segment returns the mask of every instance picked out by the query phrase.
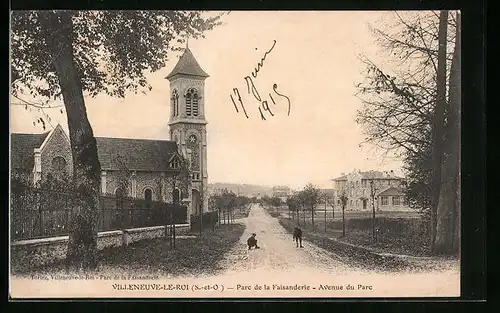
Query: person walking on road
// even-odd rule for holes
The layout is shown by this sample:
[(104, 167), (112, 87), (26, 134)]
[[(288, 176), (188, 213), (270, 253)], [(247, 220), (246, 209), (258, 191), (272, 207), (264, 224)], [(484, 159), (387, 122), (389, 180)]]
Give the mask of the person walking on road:
[(300, 243), (300, 247), (303, 248), (302, 243), (302, 231), (299, 227), (295, 227), (294, 230), (293, 235), (293, 239), (296, 243), (297, 247), (299, 247), (299, 243)]

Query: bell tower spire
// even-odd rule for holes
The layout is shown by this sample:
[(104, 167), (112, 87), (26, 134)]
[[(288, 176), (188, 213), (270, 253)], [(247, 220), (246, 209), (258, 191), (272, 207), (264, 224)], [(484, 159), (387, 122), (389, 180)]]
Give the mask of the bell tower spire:
[(208, 184), (207, 161), (207, 136), (206, 125), (208, 124), (205, 114), (205, 100), (204, 93), (205, 81), (209, 76), (200, 66), (189, 48), (187, 40), (186, 47), (178, 62), (174, 68), (166, 78), (170, 83), (171, 106), (169, 123), (170, 135), (171, 140), (176, 141), (182, 154), (189, 161), (191, 177), (191, 190), (189, 190), (189, 196), (191, 199), (191, 214), (196, 215), (208, 211), (208, 196), (206, 190)]

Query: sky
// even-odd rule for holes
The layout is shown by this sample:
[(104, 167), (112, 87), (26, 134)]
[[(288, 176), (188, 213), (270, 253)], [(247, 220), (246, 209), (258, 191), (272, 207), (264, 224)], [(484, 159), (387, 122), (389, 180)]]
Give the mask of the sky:
[[(233, 11), (223, 17), (224, 25), (206, 33), (204, 38), (189, 40), (189, 47), (200, 65), (210, 76), (205, 82), (205, 109), (207, 121), (208, 172), (209, 182), (241, 183), (267, 185), (286, 185), (297, 189), (310, 182), (321, 188), (332, 188), (331, 179), (356, 169), (393, 170), (400, 174), (401, 160), (384, 156), (381, 151), (370, 146), (359, 146), (364, 140), (361, 126), (355, 123), (356, 112), (362, 104), (355, 96), (354, 84), (362, 79), (361, 72), (363, 68), (357, 58), (361, 52), (377, 61), (379, 49), (367, 25), (376, 25), (389, 13), (383, 12), (351, 12), (347, 11), (311, 12)], [(102, 95), (85, 99), (89, 119), (96, 136), (170, 140), (167, 124), (170, 112), (169, 83), (165, 78), (175, 65), (181, 53), (171, 55), (166, 67), (148, 76), (152, 90), (144, 95), (127, 95), (123, 100)], [(23, 106), (11, 105), (11, 132), (38, 133), (44, 131), (38, 126), (33, 125), (38, 113), (36, 109), (25, 110)], [(244, 76), (249, 76), (271, 46), (257, 77), (252, 80), (263, 100), (267, 100), (274, 116), (264, 111), (266, 121), (262, 120), (258, 108), (261, 104), (248, 92)], [(230, 97), (234, 87), (239, 89), (249, 119), (240, 109), (237, 113)], [(56, 108), (49, 112), (53, 126), (59, 123), (67, 130), (66, 117)], [(275, 83), (278, 92), (290, 98), (290, 114), (288, 115), (288, 101), (272, 91)], [(277, 103), (272, 105), (269, 92)]]

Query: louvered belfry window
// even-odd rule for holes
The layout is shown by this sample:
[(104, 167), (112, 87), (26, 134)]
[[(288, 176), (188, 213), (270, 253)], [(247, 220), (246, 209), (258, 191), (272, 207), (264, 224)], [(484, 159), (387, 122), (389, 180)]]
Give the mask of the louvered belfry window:
[(193, 99), (193, 116), (198, 116), (199, 108), (198, 102), (199, 98), (198, 100), (198, 96), (195, 92)]
[(198, 116), (199, 112), (199, 100), (198, 95), (196, 89), (192, 88), (187, 91), (186, 96), (186, 115), (189, 116)]

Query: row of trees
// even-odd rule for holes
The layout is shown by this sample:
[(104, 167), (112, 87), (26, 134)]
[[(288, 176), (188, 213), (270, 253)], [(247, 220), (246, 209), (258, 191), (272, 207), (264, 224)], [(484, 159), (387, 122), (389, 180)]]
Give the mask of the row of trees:
[[(287, 206), (292, 215), (293, 220), (297, 215), (297, 223), (300, 225), (299, 211), (303, 211), (304, 212), (303, 216), (305, 220), (305, 212), (310, 212), (311, 216), (311, 219), (313, 230), (315, 226), (314, 220), (318, 205), (323, 204), (325, 205), (324, 211), (325, 213), (325, 221), (326, 219), (326, 206), (332, 207), (332, 213), (334, 218), (333, 201), (329, 195), (316, 188), (313, 184), (309, 183), (300, 191), (288, 197), (286, 201)], [(326, 221), (325, 224), (326, 227)]]
[(218, 210), (222, 218), (222, 222), (225, 224), (233, 222), (235, 217), (235, 212), (239, 210), (240, 212), (245, 210), (252, 201), (252, 199), (248, 197), (235, 194), (235, 193), (226, 189), (224, 189), (217, 192), (210, 194), (208, 198), (208, 205), (210, 211), (214, 211)]
[(274, 207), (276, 210), (279, 215), (279, 210), (283, 202), (281, 198), (277, 196), (273, 196), (271, 197), (267, 195), (265, 195), (260, 199), (260, 203), (267, 206)]
[(411, 207), (420, 211), (429, 222), (430, 236), (430, 252), (436, 254), (452, 254), (458, 252), (460, 236), (460, 150), (461, 66), (460, 13), (444, 11), (418, 12), (393, 13), (392, 23), (373, 30), (382, 51), (387, 54), (387, 59), (382, 62), (373, 61), (364, 55), (360, 58), (366, 67), (364, 74), (365, 79), (356, 85), (359, 97), (363, 104), (358, 113), (357, 122), (363, 126), (366, 136), (366, 141), (388, 152), (392, 152), (403, 159), (406, 173), (406, 192)]

